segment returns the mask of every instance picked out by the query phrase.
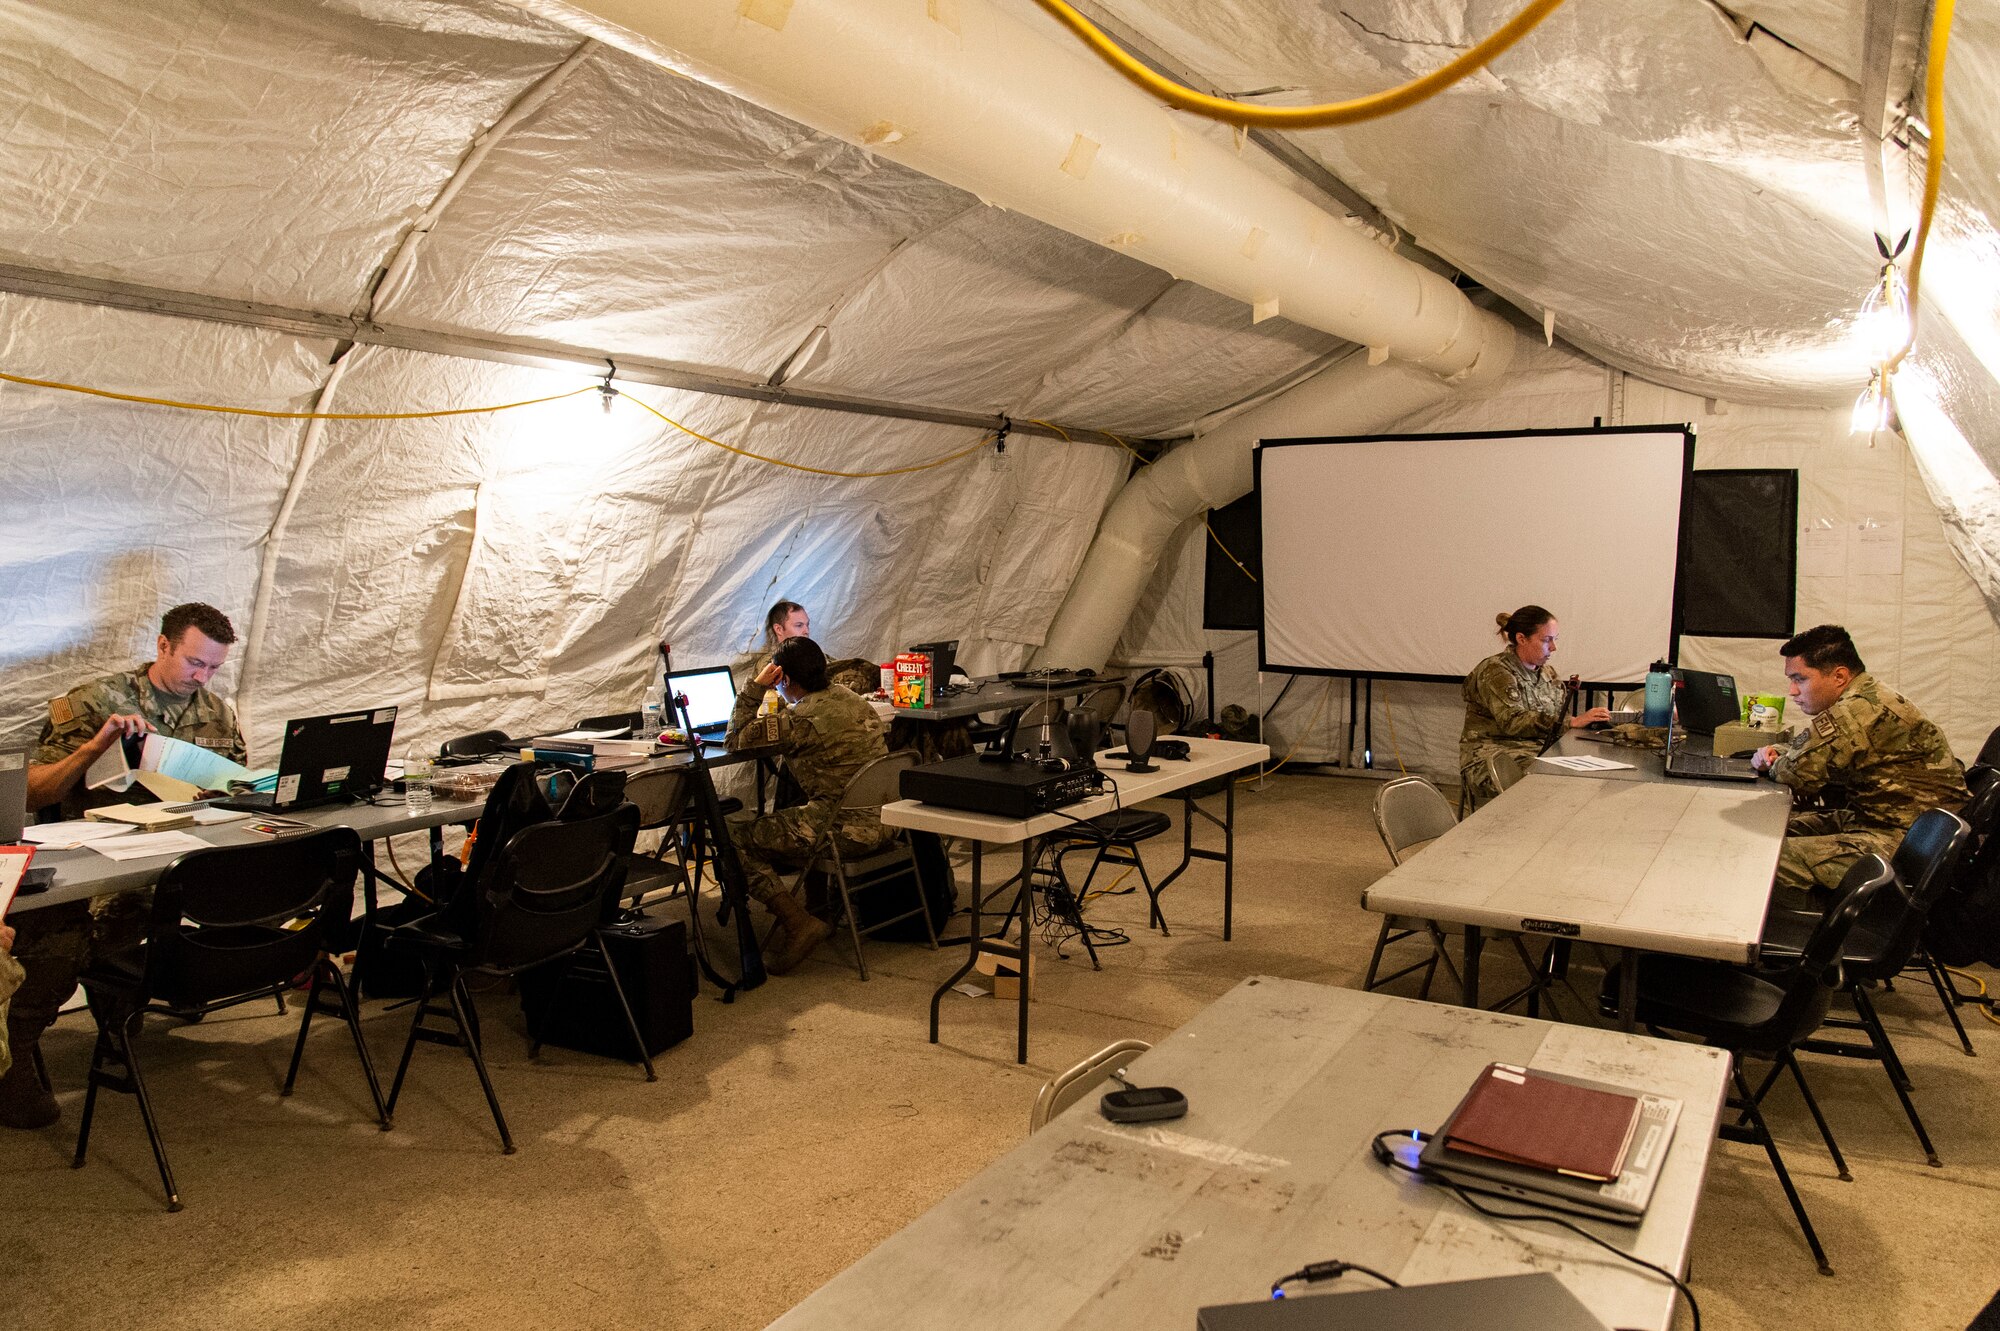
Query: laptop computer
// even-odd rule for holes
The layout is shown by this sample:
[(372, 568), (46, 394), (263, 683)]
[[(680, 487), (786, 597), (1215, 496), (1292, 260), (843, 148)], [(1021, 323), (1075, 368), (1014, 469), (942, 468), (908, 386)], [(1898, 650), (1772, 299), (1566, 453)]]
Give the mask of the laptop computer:
[(1733, 676), (1676, 667), (1672, 671), (1676, 703), (1682, 725), (1691, 733), (1711, 734), (1721, 725), (1742, 720), (1741, 703)]
[[(1680, 1100), (1540, 1070), (1536, 1075), (1582, 1087), (1640, 1098), (1641, 1109), (1621, 1173), (1607, 1183), (1453, 1149), (1445, 1143), (1451, 1129), (1451, 1118), (1423, 1145), (1418, 1167), (1469, 1190), (1623, 1224), (1637, 1224), (1642, 1219), (1655, 1187), (1682, 1108)], [(1466, 1102), (1453, 1111), (1454, 1120)]]
[(26, 821), (27, 774), (29, 750), (7, 750), (0, 752), (0, 843), (14, 843), (21, 841)]
[(1750, 782), (1758, 781), (1758, 774), (1748, 759), (1738, 759), (1685, 751), (1686, 735), (1681, 735), (1681, 745), (1677, 746), (1675, 739), (1677, 728), (1671, 725), (1667, 729), (1664, 759), (1664, 773), (1668, 778)]
[(668, 678), (669, 693), (674, 695), (685, 694), (688, 701), (688, 721), (698, 736), (705, 740), (719, 740), (726, 734), (738, 692), (731, 669), (725, 665), (671, 674)]
[(956, 652), (959, 644), (958, 639), (914, 645), (908, 650), (913, 653), (921, 653), (930, 656), (932, 667), (931, 677), (934, 694), (940, 692), (950, 684), (952, 674), (956, 666)]
[(1293, 1297), (1202, 1307), (1197, 1312), (1197, 1331), (1424, 1331), (1476, 1327), (1484, 1331), (1604, 1331), (1604, 1324), (1551, 1273), (1533, 1273), (1385, 1288), (1359, 1288), (1344, 1292), (1308, 1293), (1300, 1289)]
[(384, 774), (391, 749), (397, 708), (393, 706), (287, 721), (274, 791), (234, 795), (217, 803), (224, 808), (253, 812), (272, 812), (311, 807), (343, 800), (365, 798), (384, 786)]

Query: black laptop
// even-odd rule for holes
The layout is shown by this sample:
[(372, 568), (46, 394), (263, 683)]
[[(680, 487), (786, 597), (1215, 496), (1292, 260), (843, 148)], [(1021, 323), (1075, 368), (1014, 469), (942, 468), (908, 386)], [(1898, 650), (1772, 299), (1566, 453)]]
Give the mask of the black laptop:
[(934, 697), (941, 695), (950, 684), (952, 674), (956, 666), (956, 652), (959, 645), (958, 639), (914, 645), (908, 650), (912, 653), (923, 653), (931, 659), (931, 685)]
[(1741, 704), (1733, 675), (1676, 668), (1672, 672), (1675, 689), (1675, 699), (1681, 723), (1689, 733), (1712, 735), (1719, 726), (1742, 720)]
[(1759, 775), (1748, 760), (1685, 751), (1686, 736), (1682, 734), (1680, 747), (1675, 744), (1676, 726), (1668, 725), (1664, 761), (1664, 775), (1670, 778), (1742, 782), (1755, 782)]
[(386, 766), (391, 750), (397, 707), (387, 707), (287, 721), (274, 791), (267, 793), (245, 793), (217, 802), (221, 807), (250, 812), (279, 812), (368, 797), (383, 788)]

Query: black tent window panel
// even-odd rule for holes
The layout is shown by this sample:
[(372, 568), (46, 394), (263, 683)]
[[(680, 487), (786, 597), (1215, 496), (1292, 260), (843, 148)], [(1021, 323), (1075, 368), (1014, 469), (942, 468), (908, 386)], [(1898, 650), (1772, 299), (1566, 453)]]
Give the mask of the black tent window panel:
[(1798, 472), (1791, 469), (1717, 469), (1693, 471), (1683, 515), (1678, 578), (1681, 634), (1697, 636), (1785, 639), (1795, 632), (1798, 525)]
[[(1207, 522), (1215, 537), (1203, 534), (1206, 551), (1203, 627), (1210, 630), (1260, 630), (1262, 626), (1263, 595), (1255, 579), (1261, 577), (1261, 529), (1258, 496), (1254, 490), (1225, 507), (1208, 511)], [(1238, 568), (1237, 559), (1250, 571)]]

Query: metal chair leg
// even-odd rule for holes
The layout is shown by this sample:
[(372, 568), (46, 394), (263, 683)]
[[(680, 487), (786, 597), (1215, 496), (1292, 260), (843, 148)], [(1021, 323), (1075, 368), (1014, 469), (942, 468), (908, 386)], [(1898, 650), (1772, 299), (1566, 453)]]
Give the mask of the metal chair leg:
[(1748, 1109), (1754, 1138), (1765, 1150), (1822, 1275), (1830, 1276), (1834, 1274), (1808, 1214), (1787, 1170), (1777, 1146), (1757, 1105), (1749, 1099), (1749, 1089), (1738, 1067), (1732, 1068), (1732, 1078)]
[(1765, 1082), (1764, 1090), (1760, 1090), (1757, 1103), (1760, 1108), (1762, 1096), (1775, 1079), (1780, 1067), (1788, 1068), (1800, 1090), (1803, 1099), (1827, 1148), (1840, 1180), (1851, 1182), (1852, 1176), (1828, 1124), (1806, 1079), (1793, 1051), (1786, 1050), (1779, 1065), (1774, 1065), (1771, 1075)]
[(596, 930), (593, 934), (610, 983), (646, 1073), (646, 1080), (651, 1083), (657, 1080), (654, 1064), (630, 1007), (610, 951), (604, 945), (604, 938), (601, 930)]
[(1852, 990), (1857, 1009), (1871, 1042), (1889, 1074), (1891, 1082), (1931, 1167), (1941, 1167), (1941, 1160), (1937, 1154), (1908, 1091), (1909, 1078), (1871, 1001), (1861, 987), (1857, 986)]
[(414, 1006), (411, 1025), (386, 1103), (386, 1109), (393, 1114), (417, 1043), (422, 1033), (422, 1024), (432, 1001), (439, 992), (438, 977), (434, 968), (426, 961), (424, 987)]
[(1956, 1011), (1957, 1005), (1938, 963), (1925, 951), (1923, 961), (1932, 984), (1955, 1031), (1963, 1052), (1969, 1056), (1977, 1056), (1966, 1029)]
[(454, 976), (446, 991), (453, 1017), (479, 1080), (502, 1142), (503, 1154), (514, 1154), (516, 1150), (484, 1061), (479, 1042), (466, 1016), (466, 1010), (471, 1004), (469, 992), (465, 988), (462, 973)]
[(140, 1067), (132, 1047), (144, 1012), (134, 1013), (128, 1024), (129, 1028), (123, 1039), (123, 1056), (128, 1078), (137, 1102), (166, 1195), (169, 1213), (181, 1211), (182, 1206)]
[(376, 1109), (381, 1130), (390, 1131), (393, 1125), (379, 1083), (379, 1079), (360, 1026), (356, 990), (350, 987), (329, 957), (323, 961), (342, 1007), (342, 1013), (356, 1049)]
[(313, 965), (311, 983), (307, 995), (300, 1025), (287, 1073), (281, 1088), (281, 1096), (288, 1096), (292, 1094), (305, 1047), (311, 1020), (318, 1006), (323, 980), (321, 966), (327, 962), (323, 954)]

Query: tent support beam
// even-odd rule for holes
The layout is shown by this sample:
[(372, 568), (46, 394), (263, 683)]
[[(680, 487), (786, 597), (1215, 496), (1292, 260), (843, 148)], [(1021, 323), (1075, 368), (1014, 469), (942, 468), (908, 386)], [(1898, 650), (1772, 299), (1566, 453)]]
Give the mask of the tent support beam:
[[(274, 306), (0, 263), (0, 292), (248, 327), (301, 338), (367, 345), (481, 361), (601, 376), (615, 359), (618, 380), (707, 395), (739, 398), (801, 408), (925, 422), (982, 431), (996, 430), (1007, 423), (1003, 417), (869, 398), (777, 387), (613, 350), (581, 348), (515, 336), (474, 335), (397, 326), (361, 318)], [(1012, 434), (1064, 438), (1057, 431), (1023, 421), (1008, 424)], [(1074, 427), (1071, 442), (1101, 444), (1078, 435), (1092, 427)]]

